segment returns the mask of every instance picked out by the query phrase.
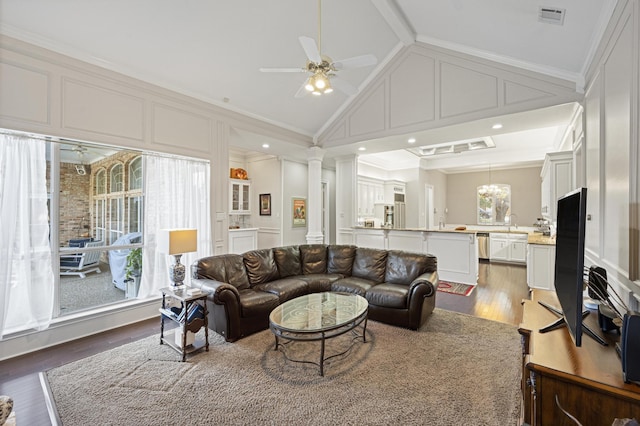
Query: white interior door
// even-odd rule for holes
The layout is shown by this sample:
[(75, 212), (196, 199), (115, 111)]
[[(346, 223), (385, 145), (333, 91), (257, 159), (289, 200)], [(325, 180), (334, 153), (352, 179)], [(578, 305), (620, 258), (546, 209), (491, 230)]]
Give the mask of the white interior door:
[(432, 185), (425, 185), (425, 200), (426, 206), (425, 204), (426, 229), (430, 229), (435, 227), (435, 214), (434, 193), (434, 189)]

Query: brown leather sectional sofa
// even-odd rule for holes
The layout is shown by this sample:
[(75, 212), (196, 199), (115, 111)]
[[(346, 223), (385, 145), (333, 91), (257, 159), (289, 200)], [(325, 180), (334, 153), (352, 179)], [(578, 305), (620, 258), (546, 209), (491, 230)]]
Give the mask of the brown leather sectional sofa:
[(269, 313), (281, 303), (307, 293), (330, 291), (355, 293), (366, 298), (369, 304), (368, 319), (416, 330), (422, 325), (435, 307), (435, 298), (438, 281), (436, 256), (391, 250), (383, 250), (344, 245), (312, 244), (250, 251), (241, 255), (227, 254), (203, 258), (191, 264), (192, 286), (200, 288), (208, 293), (209, 327), (225, 337), (226, 341), (233, 341), (269, 327)]

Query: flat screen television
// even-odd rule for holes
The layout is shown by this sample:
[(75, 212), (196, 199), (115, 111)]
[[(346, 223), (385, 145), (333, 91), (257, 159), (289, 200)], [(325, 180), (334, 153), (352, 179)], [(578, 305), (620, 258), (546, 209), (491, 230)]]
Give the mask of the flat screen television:
[(542, 333), (557, 329), (566, 326), (576, 346), (581, 346), (583, 331), (602, 345), (607, 345), (606, 341), (583, 323), (583, 318), (590, 312), (583, 309), (584, 269), (584, 258), (587, 188), (581, 188), (566, 194), (558, 199), (557, 206), (556, 251), (554, 278), (554, 283), (556, 294), (561, 306), (561, 310), (541, 301), (540, 304), (557, 315), (559, 320), (539, 330)]
[(558, 198), (557, 207), (556, 256), (555, 260), (554, 283), (557, 297), (560, 303), (564, 320), (572, 338), (577, 346), (581, 346), (583, 310), (585, 226), (586, 220), (586, 206), (587, 188), (581, 188)]

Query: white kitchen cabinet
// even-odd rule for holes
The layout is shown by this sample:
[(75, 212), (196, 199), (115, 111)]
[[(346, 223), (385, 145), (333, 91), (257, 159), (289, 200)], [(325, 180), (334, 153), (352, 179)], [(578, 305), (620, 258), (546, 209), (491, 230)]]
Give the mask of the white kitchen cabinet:
[(248, 251), (257, 249), (258, 228), (243, 228), (239, 229), (229, 229), (229, 253), (238, 254), (242, 254)]
[(530, 288), (538, 288), (548, 290), (554, 290), (555, 255), (555, 245), (533, 244), (528, 244), (527, 249), (527, 282)]
[[(401, 181), (394, 180), (384, 181), (384, 187), (383, 202), (387, 204), (393, 204), (397, 201), (404, 202), (405, 200), (404, 196), (406, 192), (406, 183)], [(398, 199), (399, 195), (401, 199)]]
[(490, 234), (490, 260), (493, 261), (509, 261), (509, 244), (507, 234)]
[(574, 189), (573, 182), (573, 151), (564, 151), (562, 152), (550, 153), (546, 154), (541, 174), (542, 183), (541, 190), (541, 213), (543, 217), (548, 219), (553, 222), (556, 220), (556, 215), (557, 199)]
[(525, 264), (526, 259), (527, 234), (509, 233), (490, 233), (490, 261), (501, 261), (519, 263)]
[(526, 261), (526, 250), (527, 244), (526, 239), (522, 240), (514, 239), (516, 240), (510, 240), (510, 260), (514, 262), (525, 263)]
[(229, 214), (251, 214), (250, 202), (251, 194), (251, 182), (247, 180), (230, 179), (229, 204)]
[(359, 177), (358, 180), (358, 217), (373, 217), (375, 213), (374, 207), (376, 203), (384, 203), (384, 189), (383, 182), (372, 179)]

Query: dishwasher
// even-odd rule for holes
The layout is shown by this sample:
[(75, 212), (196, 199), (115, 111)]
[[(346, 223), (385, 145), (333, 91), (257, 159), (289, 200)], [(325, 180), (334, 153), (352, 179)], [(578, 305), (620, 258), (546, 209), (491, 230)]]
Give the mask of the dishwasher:
[(476, 234), (478, 246), (478, 255), (479, 259), (484, 260), (489, 260), (490, 256), (490, 240), (488, 232), (478, 232)]

